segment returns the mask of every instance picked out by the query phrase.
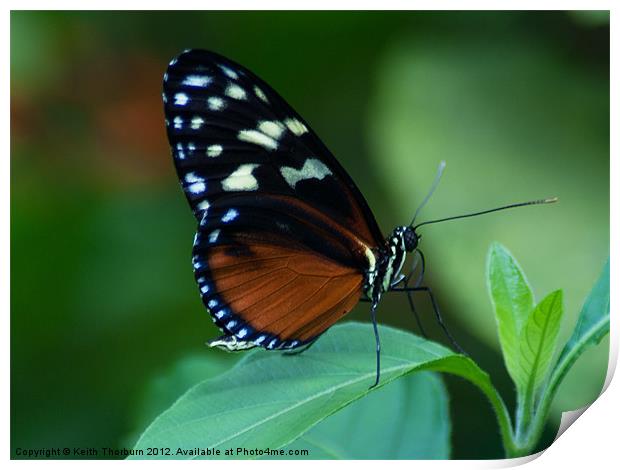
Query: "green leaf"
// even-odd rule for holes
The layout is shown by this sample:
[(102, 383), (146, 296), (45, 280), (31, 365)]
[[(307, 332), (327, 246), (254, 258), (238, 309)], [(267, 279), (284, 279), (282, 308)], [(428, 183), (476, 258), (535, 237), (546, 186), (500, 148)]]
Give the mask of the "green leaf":
[(369, 394), (365, 399), (356, 401), (340, 411), (328, 417), (298, 439), (283, 449), (288, 450), (309, 449), (309, 455), (302, 457), (294, 457), (286, 456), (282, 458), (330, 459), (450, 459), (450, 422), (447, 391), (439, 375), (429, 372), (419, 372), (395, 381), (374, 393)]
[(521, 331), (534, 307), (534, 301), (532, 292), (523, 272), (517, 262), (506, 248), (498, 243), (493, 243), (489, 252), (487, 266), (487, 277), (488, 287), (493, 305), (498, 326), (499, 337), (507, 369), (518, 390), (524, 391), (527, 385), (527, 375), (523, 371), (523, 367), (520, 363), (521, 359), (520, 343)]
[(527, 393), (532, 394), (539, 388), (548, 373), (556, 346), (563, 312), (562, 303), (562, 291), (558, 290), (551, 293), (541, 301), (531, 313), (521, 333), (520, 346), (522, 371), (527, 380)]
[[(375, 377), (374, 335), (370, 324), (347, 323), (335, 326), (308, 351), (298, 356), (285, 356), (275, 352), (261, 351), (251, 352), (227, 373), (196, 385), (183, 395), (148, 427), (134, 447), (140, 451), (148, 447), (168, 447), (173, 449), (169, 458), (198, 458), (190, 455), (177, 455), (177, 449), (214, 448), (221, 450), (242, 448), (253, 449), (276, 449), (292, 442), (321, 421), (352, 402), (367, 395)], [(376, 394), (379, 388), (405, 374), (419, 370), (432, 370), (452, 373), (465, 378), (480, 388), (490, 401), (497, 415), (505, 447), (511, 446), (510, 418), (504, 404), (487, 375), (471, 359), (455, 353), (442, 346), (402, 331), (381, 326), (382, 352), (381, 384), (371, 392)], [(232, 455), (238, 458), (246, 456)]]
[(542, 432), (552, 402), (563, 379), (572, 366), (583, 352), (590, 347), (600, 342), (603, 337), (609, 333), (610, 321), (609, 301), (610, 297), (609, 288), (609, 259), (608, 259), (598, 280), (586, 300), (583, 306), (573, 333), (564, 347), (555, 365), (536, 411), (532, 428), (527, 434), (526, 442), (522, 444), (523, 448), (530, 451), (534, 449)]
[(587, 298), (580, 312), (574, 331), (562, 350), (550, 379), (548, 394), (551, 400), (563, 378), (574, 363), (585, 350), (601, 341), (603, 337), (609, 333), (610, 323), (610, 297), (609, 274), (609, 259), (608, 259), (599, 278)]
[(548, 374), (556, 346), (563, 312), (562, 303), (562, 291), (558, 290), (550, 294), (541, 301), (531, 313), (522, 331), (520, 341), (520, 350), (521, 354), (520, 363), (522, 376), (520, 380), (525, 380), (526, 387), (518, 391), (517, 402), (517, 424), (516, 437), (521, 438), (531, 421), (535, 413), (536, 400), (539, 395), (540, 387)]
[[(237, 358), (233, 355), (218, 351), (209, 350), (201, 354), (190, 355), (178, 361), (171, 367), (149, 381), (144, 391), (133, 410), (135, 429), (141, 431), (160, 414), (172, 405), (176, 399), (191, 387), (204, 380), (221, 374), (232, 366)], [(138, 438), (137, 434), (131, 444)]]
[[(567, 342), (560, 357), (559, 362), (581, 343), (585, 340), (589, 339), (592, 343), (598, 343), (609, 330), (610, 302), (609, 267), (609, 259), (608, 259), (599, 278), (587, 298), (582, 308), (573, 333)], [(601, 325), (607, 328), (600, 328)], [(597, 330), (598, 334), (593, 334)]]

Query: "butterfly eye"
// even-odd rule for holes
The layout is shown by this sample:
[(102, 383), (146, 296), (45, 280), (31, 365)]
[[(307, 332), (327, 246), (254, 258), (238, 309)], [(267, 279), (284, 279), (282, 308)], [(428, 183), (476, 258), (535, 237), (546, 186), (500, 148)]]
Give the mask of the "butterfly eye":
[(403, 237), (404, 237), (405, 249), (408, 252), (412, 252), (417, 246), (419, 241), (419, 237), (411, 227), (408, 226), (404, 228)]

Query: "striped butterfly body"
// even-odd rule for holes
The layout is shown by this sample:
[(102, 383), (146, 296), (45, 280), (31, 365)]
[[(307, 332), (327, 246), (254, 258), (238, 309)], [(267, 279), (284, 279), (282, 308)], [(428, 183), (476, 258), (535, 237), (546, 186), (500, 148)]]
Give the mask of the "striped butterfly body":
[(217, 54), (202, 50), (188, 50), (172, 60), (164, 77), (164, 99), (167, 131), (178, 176), (197, 223), (193, 249), (193, 267), (204, 305), (224, 335), (209, 344), (229, 350), (241, 350), (255, 347), (290, 350), (309, 344), (347, 313), (365, 296), (372, 302), (373, 312), (383, 293), (402, 277), (400, 273), (407, 252), (416, 248), (418, 238), (410, 226), (398, 227), (385, 240), (364, 198), (350, 177), (305, 121), (267, 84), (247, 69)]

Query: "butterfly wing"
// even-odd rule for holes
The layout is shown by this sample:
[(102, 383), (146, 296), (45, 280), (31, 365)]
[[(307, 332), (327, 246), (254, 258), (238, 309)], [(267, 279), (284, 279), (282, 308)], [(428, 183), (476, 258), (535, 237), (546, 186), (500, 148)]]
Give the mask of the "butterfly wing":
[(363, 197), (349, 176), (308, 125), (270, 86), (243, 67), (223, 57), (208, 51), (192, 50), (182, 54), (171, 62), (164, 77), (164, 101), (168, 136), (181, 184), (199, 225), (194, 247), (194, 269), (204, 302), (216, 322), (235, 342), (236, 349), (253, 345), (268, 347), (295, 347), (313, 339), (354, 306), (361, 292), (364, 271), (374, 263), (372, 248), (383, 240), (379, 228)]
[(364, 258), (356, 259), (351, 253), (355, 248), (343, 229), (303, 202), (285, 197), (265, 195), (259, 199), (245, 196), (239, 196), (215, 203), (201, 221), (194, 244), (193, 257), (195, 274), (204, 302), (216, 323), (234, 342), (234, 349), (251, 344), (260, 345), (269, 349), (298, 347), (312, 340), (353, 308), (358, 301), (361, 293), (363, 277), (360, 267), (364, 262)]
[(202, 211), (217, 199), (234, 192), (252, 191), (293, 195), (319, 209), (344, 225), (355, 228), (355, 232), (369, 243), (383, 240), (382, 234), (364, 198), (350, 177), (303, 119), (267, 84), (247, 69), (217, 54), (202, 50), (191, 50), (182, 54), (171, 62), (164, 79), (164, 95), (168, 137), (174, 156), (174, 161), (186, 195), (198, 221), (202, 218)]

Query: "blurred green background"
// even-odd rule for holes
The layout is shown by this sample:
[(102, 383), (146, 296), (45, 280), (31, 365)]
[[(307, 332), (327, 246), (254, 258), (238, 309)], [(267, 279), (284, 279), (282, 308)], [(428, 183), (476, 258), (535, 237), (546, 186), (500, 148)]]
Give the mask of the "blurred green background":
[[(11, 12), (11, 447), (127, 446), (162, 407), (153, 390), (179, 386), (189, 366), (213, 373), (226, 369), (237, 357), (205, 350), (204, 342), (217, 333), (201, 304), (189, 262), (195, 223), (177, 181), (165, 135), (161, 98), (161, 79), (169, 60), (184, 48), (210, 48), (247, 66), (273, 86), (306, 118), (361, 188), (385, 232), (408, 221), (428, 189), (439, 160), (448, 161), (442, 184), (420, 217), (420, 221), (533, 198), (558, 196), (561, 203), (424, 227), (422, 245), (427, 261), (427, 284), (433, 287), (452, 334), (490, 375), (511, 406), (514, 391), (503, 365), (485, 284), (485, 252), (495, 239), (508, 247), (521, 263), (539, 299), (557, 287), (565, 289), (564, 339), (568, 336), (585, 295), (598, 275), (609, 252), (609, 19), (607, 12), (121, 12)], [(445, 376), (449, 391), (454, 458), (501, 458), (501, 446), (492, 411), (478, 390), (460, 380)], [(553, 407), (557, 423), (560, 411), (583, 406), (598, 395), (607, 369), (607, 340), (582, 358), (563, 385)], [(380, 322), (408, 329), (416, 329), (405, 298), (392, 293), (380, 305)], [(434, 339), (447, 342), (434, 325), (431, 308), (420, 298), (423, 321)], [(360, 305), (349, 317), (366, 321), (368, 306)], [(551, 425), (545, 439), (554, 438)]]

